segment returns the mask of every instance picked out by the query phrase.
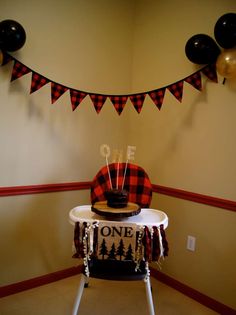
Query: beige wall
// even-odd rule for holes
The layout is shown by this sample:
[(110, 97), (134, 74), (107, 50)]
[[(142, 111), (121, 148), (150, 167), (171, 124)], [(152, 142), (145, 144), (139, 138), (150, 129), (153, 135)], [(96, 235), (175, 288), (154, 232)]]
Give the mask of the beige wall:
[[(141, 116), (130, 113), (129, 131), (130, 141), (138, 140), (137, 160), (143, 165), (148, 172), (153, 183), (232, 200), (236, 200), (236, 166), (235, 162), (236, 152), (235, 139), (236, 129), (235, 120), (236, 112), (235, 101), (236, 81), (227, 82), (225, 85), (213, 83), (203, 77), (203, 92), (199, 92), (185, 83), (182, 103), (179, 103), (167, 90), (160, 113), (155, 107), (151, 100), (147, 97)], [(234, 241), (236, 237), (235, 226), (236, 220), (235, 213), (212, 207), (189, 202), (155, 194), (152, 207), (163, 209), (169, 216), (168, 238), (170, 243), (170, 254), (163, 264), (163, 272), (213, 298), (236, 309), (234, 289), (236, 285), (235, 261), (236, 253)], [(133, 91), (145, 91), (168, 85), (177, 81), (201, 68), (189, 62), (184, 53), (185, 44), (190, 37), (196, 34), (203, 33), (214, 37), (214, 26), (218, 18), (225, 13), (236, 11), (236, 1), (162, 1), (139, 1), (136, 10), (133, 56)], [(196, 252), (186, 251), (187, 236), (192, 235), (196, 237)]]
[[(148, 96), (141, 115), (131, 115), (129, 132), (131, 139), (139, 139), (137, 156), (149, 171), (153, 182), (168, 186), (235, 200), (236, 166), (234, 162), (236, 153), (235, 139), (235, 99), (236, 81), (225, 83), (227, 85), (217, 84), (205, 79), (203, 74), (203, 92), (200, 92), (185, 82), (182, 103), (178, 102), (170, 92), (166, 90), (162, 111), (158, 111)], [(195, 34), (204, 33), (214, 37), (214, 27), (218, 18), (225, 13), (235, 11), (236, 5), (234, 1), (167, 1), (161, 3), (157, 1), (139, 1), (136, 20), (133, 67), (133, 91), (145, 91), (168, 85), (186, 77), (202, 67), (193, 64), (186, 58), (184, 50), (187, 40)], [(218, 78), (222, 83), (222, 77)]]
[[(4, 153), (0, 158), (1, 171), (0, 185), (4, 186), (85, 180), (91, 177), (104, 161), (100, 158), (99, 147), (101, 143), (115, 144), (122, 147), (124, 140), (125, 131), (128, 127), (126, 114), (119, 117), (109, 101), (104, 106), (101, 115), (97, 115), (88, 96), (76, 110), (72, 113), (68, 91), (54, 104), (50, 105), (50, 84), (29, 96), (31, 75), (27, 75), (19, 80), (10, 83), (11, 65), (1, 68), (1, 103), (2, 107), (1, 124), (1, 148)], [(37, 72), (54, 81), (76, 89), (101, 93), (128, 93), (131, 87), (132, 33), (132, 2), (121, 1), (118, 6), (114, 1), (112, 7), (108, 5), (109, 1), (72, 1), (51, 1), (47, 2), (29, 1), (21, 1), (5, 2), (1, 11), (1, 19), (11, 18), (20, 22), (24, 27), (27, 33), (27, 40), (25, 46), (14, 54), (20, 61)]]
[[(166, 91), (162, 111), (158, 111), (148, 97), (139, 116), (129, 103), (119, 117), (108, 100), (98, 116), (89, 99), (85, 99), (74, 113), (71, 109), (69, 95), (65, 94), (54, 104), (50, 105), (50, 87), (46, 86), (29, 96), (30, 79), (28, 75), (10, 84), (11, 64), (0, 69), (1, 127), (0, 186), (26, 185), (90, 180), (104, 161), (99, 154), (100, 143), (125, 149), (127, 144), (137, 145), (136, 162), (146, 168), (153, 183), (229, 199), (235, 200), (236, 173), (235, 162), (235, 86), (234, 82), (228, 82), (224, 85), (203, 80), (204, 91), (200, 92), (185, 84), (182, 104)], [(19, 1), (2, 1), (0, 16), (1, 20), (9, 18), (17, 20), (26, 28), (27, 42), (14, 56), (29, 67), (52, 80), (76, 89), (108, 94), (121, 94), (146, 91), (167, 85), (185, 77), (199, 68), (188, 61), (184, 53), (185, 42), (194, 34), (205, 33), (212, 36), (215, 23), (222, 14), (236, 10), (235, 0), (221, 1), (114, 1), (103, 0), (95, 1)], [(89, 192), (66, 192), (27, 196), (0, 198), (0, 246), (1, 250), (0, 271), (0, 283), (4, 285), (27, 279), (72, 266), (71, 249), (72, 228), (67, 221), (68, 210), (76, 205), (89, 202)], [(232, 307), (236, 307), (232, 291), (235, 286), (235, 247), (233, 243), (235, 236), (235, 213), (159, 195), (154, 197), (153, 206), (165, 210), (171, 220), (168, 230), (171, 251), (163, 266), (163, 271), (180, 281)], [(186, 235), (194, 235), (197, 239), (197, 249), (193, 253), (186, 250)]]
[[(235, 243), (235, 229), (236, 219), (235, 212), (228, 211), (213, 207), (161, 195), (154, 194), (153, 204), (167, 213), (169, 218), (169, 225), (167, 233), (170, 250), (169, 255), (162, 264), (162, 272), (214, 299), (235, 309), (235, 281), (236, 277), (235, 266), (236, 262)], [(186, 249), (187, 241), (187, 235), (196, 236), (196, 250), (193, 252)]]
[(0, 263), (1, 267), (0, 278), (1, 285), (5, 285), (10, 283), (14, 283), (68, 268), (73, 266), (79, 262), (72, 258), (72, 252), (73, 228), (68, 221), (68, 211), (79, 204), (87, 204), (89, 197), (89, 191), (79, 192), (75, 191), (69, 192), (41, 194), (29, 196), (5, 197), (0, 199), (1, 205), (1, 221), (0, 240), (1, 256)]
[[(236, 200), (236, 166), (235, 162), (236, 152), (235, 140), (236, 128), (235, 120), (236, 114), (235, 100), (236, 81), (228, 81), (225, 85), (213, 83), (203, 77), (203, 92), (199, 92), (185, 83), (182, 103), (180, 103), (167, 91), (161, 111), (157, 110), (148, 96), (140, 116), (130, 113), (129, 132), (131, 142), (138, 138), (137, 158), (148, 172), (153, 183), (232, 200)], [(163, 272), (213, 298), (236, 309), (234, 289), (236, 285), (236, 274), (235, 270), (236, 256), (236, 248), (234, 242), (236, 238), (235, 226), (236, 220), (235, 213), (228, 211), (159, 195), (155, 195), (153, 202), (153, 207), (165, 210), (170, 219), (168, 231), (168, 236), (170, 243), (170, 254), (163, 265)], [(214, 26), (218, 18), (226, 12), (236, 12), (236, 1), (170, 1), (139, 1), (136, 10), (133, 63), (133, 91), (145, 91), (168, 85), (177, 81), (201, 68), (189, 62), (184, 53), (184, 48), (187, 41), (191, 36), (201, 33), (208, 34), (214, 38)], [(187, 235), (196, 236), (196, 252), (186, 251)]]

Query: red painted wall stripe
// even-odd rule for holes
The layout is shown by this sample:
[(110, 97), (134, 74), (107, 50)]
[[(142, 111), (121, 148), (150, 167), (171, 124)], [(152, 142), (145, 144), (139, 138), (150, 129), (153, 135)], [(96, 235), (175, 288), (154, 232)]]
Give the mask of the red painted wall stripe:
[(34, 278), (15, 283), (0, 287), (0, 298), (10, 295), (14, 294), (30, 289), (63, 279), (69, 277), (73, 276), (82, 272), (83, 267), (84, 266), (80, 265), (76, 267), (73, 267), (48, 274)]
[(190, 192), (183, 190), (153, 184), (153, 190), (154, 192), (162, 194), (181, 199), (183, 199), (191, 201), (208, 205), (233, 211), (236, 211), (236, 202), (234, 201), (219, 198), (196, 193)]
[(0, 187), (0, 197), (7, 196), (11, 196), (41, 193), (58, 192), (62, 191), (83, 190), (90, 189), (91, 183), (92, 182), (73, 182), (71, 183), (62, 183), (50, 184), (36, 185), (20, 186), (4, 187)]
[[(87, 181), (85, 182), (59, 183), (55, 184), (34, 185), (22, 186), (0, 187), (0, 197), (9, 196), (24, 195), (29, 194), (44, 193), (65, 191), (80, 190), (85, 190), (90, 189), (91, 181)], [(219, 198), (196, 193), (169, 187), (158, 185), (153, 184), (153, 191), (156, 193), (162, 194), (177, 198), (191, 201), (229, 210), (236, 211), (236, 202), (234, 201)]]

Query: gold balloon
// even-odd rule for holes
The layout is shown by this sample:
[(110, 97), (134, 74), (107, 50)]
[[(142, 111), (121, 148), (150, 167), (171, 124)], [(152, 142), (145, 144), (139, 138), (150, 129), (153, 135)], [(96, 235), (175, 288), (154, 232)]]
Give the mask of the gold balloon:
[(3, 54), (1, 50), (0, 51), (0, 67), (2, 65), (3, 61)]
[(231, 48), (233, 49), (228, 49), (223, 51), (218, 57), (216, 62), (216, 66), (217, 72), (225, 78), (232, 78), (236, 77), (236, 48)]

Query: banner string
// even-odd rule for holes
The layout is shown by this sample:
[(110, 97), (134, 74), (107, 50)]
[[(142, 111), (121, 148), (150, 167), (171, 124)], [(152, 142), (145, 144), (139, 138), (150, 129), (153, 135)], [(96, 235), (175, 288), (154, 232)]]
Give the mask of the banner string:
[(128, 100), (129, 99), (138, 113), (141, 113), (146, 96), (148, 95), (159, 110), (162, 108), (166, 90), (167, 90), (180, 102), (182, 102), (184, 83), (186, 82), (196, 89), (202, 92), (202, 74), (212, 81), (218, 83), (216, 68), (216, 64), (207, 65), (188, 76), (168, 85), (144, 92), (128, 94), (102, 94), (95, 92), (91, 92), (75, 89), (56, 82), (35, 71), (22, 63), (14, 57), (3, 51), (3, 56), (2, 67), (12, 61), (15, 62), (12, 69), (11, 82), (29, 73), (32, 74), (30, 91), (30, 95), (47, 84), (51, 84), (51, 104), (55, 103), (65, 92), (69, 91), (70, 95), (72, 110), (74, 111), (80, 104), (87, 95), (89, 96), (97, 113), (99, 113), (107, 99), (111, 99), (110, 100), (118, 114), (121, 114)]

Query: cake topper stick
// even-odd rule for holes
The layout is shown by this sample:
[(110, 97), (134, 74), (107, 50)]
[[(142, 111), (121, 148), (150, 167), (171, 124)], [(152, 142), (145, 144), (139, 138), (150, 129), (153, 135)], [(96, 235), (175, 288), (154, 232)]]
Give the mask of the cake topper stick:
[(110, 155), (110, 147), (106, 144), (104, 144), (100, 146), (100, 152), (103, 157), (105, 157), (106, 161), (106, 163), (109, 179), (110, 184), (110, 188), (113, 189), (111, 178), (110, 171), (109, 167), (108, 158)]
[(108, 158), (106, 155), (106, 162), (108, 173), (110, 185), (110, 189), (113, 189), (111, 178), (109, 166), (108, 162)]
[(119, 166), (122, 159), (122, 155), (123, 153), (121, 149), (118, 153), (118, 157), (117, 168), (117, 176), (116, 185), (116, 189), (120, 188), (119, 187)]
[(116, 189), (118, 189), (118, 185), (119, 171), (119, 161), (118, 159), (117, 168), (117, 174), (116, 185)]
[(127, 169), (128, 160), (127, 158), (126, 162), (124, 174), (123, 178), (122, 187), (122, 191), (124, 187), (125, 178)]
[(125, 168), (123, 179), (122, 188), (123, 191), (124, 186), (126, 173), (127, 169), (128, 161), (130, 160), (134, 160), (134, 151), (136, 150), (136, 146), (128, 146), (127, 149), (127, 158)]

